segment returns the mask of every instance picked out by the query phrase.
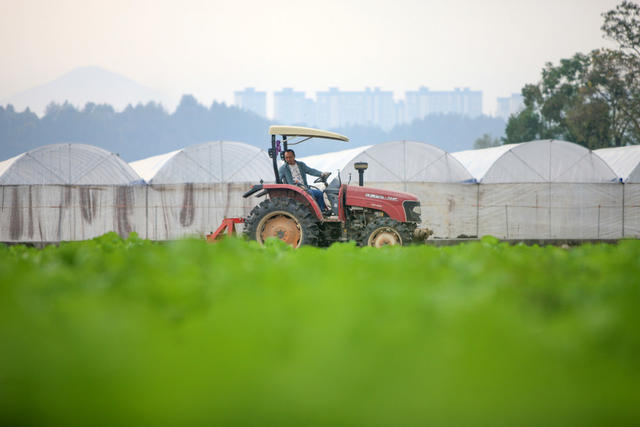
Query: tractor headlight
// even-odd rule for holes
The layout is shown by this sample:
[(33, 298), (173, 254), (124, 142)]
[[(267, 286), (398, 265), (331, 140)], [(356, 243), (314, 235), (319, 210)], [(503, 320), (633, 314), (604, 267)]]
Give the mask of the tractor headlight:
[(408, 222), (412, 222), (421, 223), (421, 209), (419, 201), (404, 201), (403, 206), (405, 211), (406, 221)]

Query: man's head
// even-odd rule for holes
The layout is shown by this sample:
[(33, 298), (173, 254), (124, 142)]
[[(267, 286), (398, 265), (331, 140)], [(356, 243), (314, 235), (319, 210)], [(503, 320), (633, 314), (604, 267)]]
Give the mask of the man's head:
[(294, 165), (296, 163), (295, 160), (295, 154), (294, 150), (290, 149), (286, 149), (288, 150), (285, 150), (284, 157), (286, 163), (290, 165)]

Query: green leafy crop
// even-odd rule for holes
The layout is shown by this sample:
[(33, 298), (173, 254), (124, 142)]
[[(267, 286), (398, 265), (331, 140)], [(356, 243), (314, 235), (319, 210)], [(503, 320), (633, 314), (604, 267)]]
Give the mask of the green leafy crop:
[(134, 237), (124, 240), (110, 233), (92, 241), (61, 244), (40, 250), (20, 246), (0, 247), (0, 424), (5, 425), (453, 425), (625, 425), (640, 423), (640, 241), (623, 241), (616, 245), (586, 245), (575, 248), (509, 246), (492, 238), (453, 247), (358, 248), (352, 244), (335, 244), (327, 249), (306, 247), (295, 251), (275, 240), (265, 246), (230, 238), (213, 245), (196, 239), (156, 244)]

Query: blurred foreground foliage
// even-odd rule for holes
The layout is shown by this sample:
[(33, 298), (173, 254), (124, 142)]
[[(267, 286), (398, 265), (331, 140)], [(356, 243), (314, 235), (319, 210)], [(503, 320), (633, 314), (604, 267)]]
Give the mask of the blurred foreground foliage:
[(0, 248), (0, 425), (123, 425), (416, 425), (625, 425), (640, 423), (640, 313), (640, 241), (623, 241), (616, 245), (586, 245), (568, 250), (554, 247), (507, 246), (492, 238), (453, 247), (358, 248), (350, 244), (336, 244), (327, 249), (307, 248), (294, 251), (276, 241), (264, 248), (233, 238), (213, 245), (195, 239), (160, 244), (108, 234), (92, 241), (68, 243), (40, 250), (18, 246)]

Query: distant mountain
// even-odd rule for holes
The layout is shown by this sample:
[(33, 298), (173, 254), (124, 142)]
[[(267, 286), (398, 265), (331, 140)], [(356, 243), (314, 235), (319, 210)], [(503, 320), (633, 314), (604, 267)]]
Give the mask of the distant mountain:
[(44, 114), (46, 108), (51, 102), (62, 103), (66, 101), (80, 109), (88, 102), (100, 104), (105, 103), (111, 105), (117, 110), (121, 110), (129, 104), (145, 103), (152, 101), (162, 103), (165, 108), (172, 107), (174, 103), (167, 95), (144, 86), (126, 77), (95, 66), (76, 68), (53, 81), (15, 94), (7, 98), (0, 100), (0, 105), (12, 104), (17, 111), (21, 111), (28, 107), (32, 111), (41, 116)]

